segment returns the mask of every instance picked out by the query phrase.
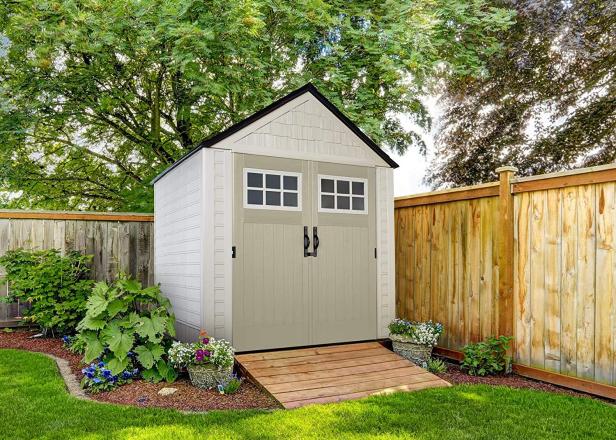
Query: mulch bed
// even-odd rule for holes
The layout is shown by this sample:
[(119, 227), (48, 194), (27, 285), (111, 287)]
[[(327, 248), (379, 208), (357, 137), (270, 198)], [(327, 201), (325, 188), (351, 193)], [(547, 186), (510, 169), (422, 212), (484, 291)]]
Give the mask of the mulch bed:
[[(184, 411), (201, 411), (231, 409), (269, 409), (280, 408), (277, 402), (268, 394), (246, 378), (237, 393), (229, 395), (220, 395), (217, 391), (200, 389), (192, 386), (189, 380), (182, 377), (172, 384), (163, 382), (155, 384), (140, 380), (120, 387), (112, 391), (89, 395), (92, 399), (111, 403), (131, 405), (143, 407), (154, 407), (171, 408)], [(73, 372), (79, 381), (83, 376), (80, 370), (84, 367), (81, 361), (82, 356), (74, 354), (67, 350), (60, 339), (46, 338), (30, 338), (35, 332), (18, 331), (12, 332), (0, 331), (0, 349), (19, 349), (50, 354), (68, 361)], [(162, 396), (158, 394), (159, 389), (167, 387), (176, 388), (177, 392), (168, 396)]]
[(526, 378), (515, 374), (481, 377), (468, 375), (460, 369), (459, 365), (451, 363), (447, 363), (448, 371), (444, 373), (437, 373), (438, 376), (454, 385), (463, 384), (482, 384), (496, 386), (504, 386), (521, 389), (529, 389), (547, 392), (562, 394), (579, 397), (594, 398), (601, 399), (598, 397), (548, 383)]
[[(200, 389), (192, 386), (188, 379), (182, 377), (172, 384), (162, 383), (155, 384), (140, 380), (120, 387), (112, 391), (89, 395), (93, 400), (144, 407), (155, 407), (170, 408), (187, 411), (201, 411), (231, 409), (270, 409), (279, 408), (278, 403), (268, 394), (246, 378), (239, 391), (230, 395), (220, 395), (217, 391)], [(471, 376), (461, 371), (458, 364), (448, 363), (448, 371), (436, 375), (453, 384), (482, 384), (535, 390), (588, 398), (596, 398), (594, 396), (516, 375), (508, 375), (484, 377)], [(81, 381), (82, 375), (81, 356), (72, 353), (64, 348), (61, 339), (45, 338), (30, 338), (35, 332), (18, 331), (12, 332), (0, 332), (0, 349), (4, 348), (19, 349), (50, 354), (67, 360), (75, 376)], [(160, 396), (157, 391), (166, 387), (176, 388), (177, 392), (168, 396)]]

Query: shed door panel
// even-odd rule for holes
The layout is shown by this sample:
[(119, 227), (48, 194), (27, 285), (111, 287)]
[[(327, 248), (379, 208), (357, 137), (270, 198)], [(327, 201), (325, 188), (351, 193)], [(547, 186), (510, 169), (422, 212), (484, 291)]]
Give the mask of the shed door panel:
[[(235, 222), (234, 241), (237, 251), (236, 257), (233, 261), (233, 343), (239, 351), (306, 345), (310, 344), (310, 314), (306, 313), (310, 308), (309, 260), (303, 256), (303, 227), (309, 222), (310, 197), (306, 197), (310, 183), (307, 178), (310, 164), (304, 161), (235, 154)], [(281, 207), (246, 208), (244, 172), (246, 168), (253, 169), (284, 171), (301, 175), (301, 210), (295, 211)], [(284, 191), (281, 187), (280, 198), (285, 199)], [(275, 191), (270, 191), (272, 199), (276, 199)], [(292, 199), (292, 192), (288, 192), (287, 198)], [(267, 197), (265, 187), (263, 197)]]
[(375, 235), (375, 170), (371, 168), (324, 163), (313, 163), (313, 224), (317, 229), (320, 243), (313, 264), (313, 343), (317, 344), (375, 339), (377, 335), (376, 326), (376, 261), (374, 257)]

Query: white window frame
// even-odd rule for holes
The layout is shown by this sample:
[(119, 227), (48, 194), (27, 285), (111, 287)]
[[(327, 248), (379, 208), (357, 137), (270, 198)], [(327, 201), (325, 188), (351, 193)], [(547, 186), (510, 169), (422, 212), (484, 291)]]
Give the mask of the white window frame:
[[(244, 168), (243, 171), (243, 208), (250, 209), (280, 210), (285, 211), (302, 211), (302, 173), (286, 171), (264, 169)], [(260, 189), (263, 193), (263, 205), (249, 204), (247, 199), (249, 189), (253, 190), (257, 190), (260, 188), (248, 187), (248, 173), (255, 173), (263, 175), (263, 187)], [(281, 206), (269, 205), (266, 204), (266, 191), (275, 191), (280, 193), (281, 199)], [(270, 189), (266, 188), (266, 174), (275, 175), (280, 176), (281, 188), (279, 189)], [(284, 193), (297, 193), (298, 207), (284, 206)], [(284, 176), (297, 177), (297, 190), (284, 190)]]
[[(318, 211), (326, 213), (362, 214), (364, 215), (368, 214), (368, 179), (343, 176), (321, 175), (320, 173), (317, 177), (318, 193)], [(358, 197), (358, 195), (352, 195), (352, 182), (360, 182), (364, 184), (364, 194), (360, 196), (364, 198), (364, 210), (352, 210), (352, 197)], [(339, 195), (344, 196), (349, 196), (350, 209), (337, 209), (337, 198)], [(322, 207), (322, 195), (333, 195), (336, 208), (326, 208)], [(321, 182), (323, 179), (334, 180), (334, 193), (328, 192), (323, 193)], [(340, 180), (349, 182), (349, 194), (337, 193), (337, 182)]]

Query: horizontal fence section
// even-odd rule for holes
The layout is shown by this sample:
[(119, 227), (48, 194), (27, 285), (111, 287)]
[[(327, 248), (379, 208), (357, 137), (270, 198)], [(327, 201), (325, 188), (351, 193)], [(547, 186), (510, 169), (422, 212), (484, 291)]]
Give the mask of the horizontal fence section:
[[(146, 214), (101, 214), (73, 212), (6, 211), (2, 210), (0, 214), (0, 256), (11, 250), (20, 248), (33, 250), (50, 249), (57, 249), (63, 252), (74, 250), (93, 256), (91, 271), (92, 278), (98, 280), (113, 280), (120, 271), (128, 272), (146, 285), (153, 284), (153, 217)], [(10, 323), (23, 312), (23, 304), (8, 304), (0, 303), (0, 324)], [(7, 285), (0, 287), (0, 296), (7, 295)], [(4, 269), (0, 266), (0, 278), (4, 276)], [(76, 221), (72, 218), (85, 218)]]
[[(396, 199), (395, 203), (397, 316), (415, 320), (435, 320), (444, 323), (445, 332), (439, 343), (443, 352), (457, 353), (468, 343), (505, 332), (515, 337), (513, 353), (518, 372), (532, 372), (532, 377), (556, 378), (557, 383), (588, 391), (588, 383), (596, 383), (601, 395), (616, 397), (616, 164), (504, 181), (505, 173), (500, 173), (502, 185), (495, 183)], [(513, 206), (513, 221), (504, 221), (504, 206)]]

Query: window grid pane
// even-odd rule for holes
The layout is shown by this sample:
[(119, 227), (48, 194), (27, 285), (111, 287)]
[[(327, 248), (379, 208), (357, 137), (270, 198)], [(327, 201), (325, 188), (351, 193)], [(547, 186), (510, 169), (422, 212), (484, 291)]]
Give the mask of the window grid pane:
[(320, 202), (320, 209), (327, 211), (346, 213), (344, 212), (367, 213), (365, 186), (365, 180), (356, 180), (353, 178), (323, 176), (319, 178)]
[(289, 210), (296, 211), (301, 209), (301, 173), (289, 172), (281, 172), (274, 170), (261, 170), (245, 169), (244, 173), (245, 179), (245, 207), (249, 208), (272, 209)]

